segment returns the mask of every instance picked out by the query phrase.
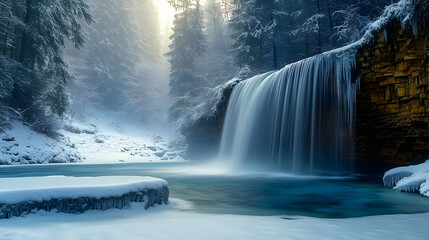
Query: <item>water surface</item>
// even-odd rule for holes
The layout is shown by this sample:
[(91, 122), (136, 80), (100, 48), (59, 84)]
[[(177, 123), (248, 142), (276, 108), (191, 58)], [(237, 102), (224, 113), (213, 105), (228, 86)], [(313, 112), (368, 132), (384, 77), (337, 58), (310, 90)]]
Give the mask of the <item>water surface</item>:
[(387, 214), (403, 214), (429, 212), (429, 199), (416, 194), (396, 192), (383, 186), (380, 182), (369, 181), (357, 178), (300, 177), (274, 174), (242, 174), (238, 175), (210, 174), (210, 168), (203, 174), (185, 170), (194, 167), (191, 163), (156, 163), (127, 164), (74, 165), (70, 164), (62, 165), (19, 166), (15, 167), (0, 167), (0, 178), (59, 175), (74, 176), (99, 176), (116, 175), (149, 176), (163, 178), (169, 182), (170, 198), (186, 200), (193, 207), (181, 210), (203, 213), (258, 215), (266, 216), (277, 215), (290, 215), (336, 218), (354, 217)]

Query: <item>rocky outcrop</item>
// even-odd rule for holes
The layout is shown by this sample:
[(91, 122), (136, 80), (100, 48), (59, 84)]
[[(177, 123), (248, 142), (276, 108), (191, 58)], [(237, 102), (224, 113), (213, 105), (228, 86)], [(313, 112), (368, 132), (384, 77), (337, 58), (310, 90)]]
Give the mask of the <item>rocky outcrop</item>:
[(167, 186), (157, 189), (149, 189), (137, 192), (131, 192), (118, 197), (107, 197), (98, 199), (89, 197), (83, 197), (72, 199), (66, 198), (54, 199), (46, 201), (36, 202), (38, 201), (30, 201), (14, 204), (0, 204), (0, 219), (4, 219), (26, 215), (41, 210), (48, 211), (55, 210), (58, 212), (78, 214), (79, 213), (83, 213), (90, 210), (105, 210), (113, 208), (121, 209), (128, 206), (133, 202), (138, 202), (145, 203), (144, 209), (157, 205), (166, 204), (168, 203), (169, 190)]
[[(429, 27), (428, 14), (420, 14), (416, 12), (410, 15), (398, 13), (393, 14), (394, 10), (385, 13), (366, 34), (362, 41), (356, 43), (352, 48), (356, 47), (357, 73), (360, 77), (360, 88), (357, 95), (355, 126), (355, 147), (346, 158), (353, 158), (357, 164), (357, 170), (366, 172), (374, 170), (377, 174), (397, 165), (406, 165), (420, 163), (429, 158)], [(224, 117), (231, 91), (224, 91), (223, 106), (213, 116), (200, 119), (185, 130), (191, 149), (199, 149), (202, 143), (209, 139), (210, 145), (216, 147), (220, 142)], [(421, 20), (404, 23), (411, 15)], [(418, 25), (422, 26), (416, 31)]]
[(53, 210), (57, 212), (70, 213), (83, 213), (90, 210), (105, 210), (113, 208), (117, 208), (121, 209), (130, 205), (135, 202), (139, 202), (146, 209), (153, 206), (168, 203), (169, 195), (168, 183), (164, 180), (150, 177), (134, 176), (75, 177), (57, 176), (48, 176), (44, 177), (5, 178), (0, 179), (0, 184), (2, 187), (0, 190), (0, 219), (26, 215), (42, 210), (47, 211)]
[[(181, 132), (186, 138), (188, 145), (186, 156), (188, 158), (197, 160), (208, 160), (209, 157), (217, 155), (220, 144), (224, 120), (230, 97), (234, 86), (241, 80), (238, 80), (226, 85), (221, 91), (221, 96), (215, 107), (216, 111), (210, 115), (204, 116), (188, 125), (181, 128)], [(200, 158), (204, 156), (204, 159)]]
[(359, 50), (357, 60), (361, 77), (361, 86), (357, 96), (356, 127), (355, 132), (357, 160), (378, 163), (409, 164), (421, 162), (429, 157), (429, 42), (428, 28), (421, 28), (416, 37), (412, 30), (403, 30), (398, 22), (393, 22), (385, 31), (380, 33), (375, 41)]

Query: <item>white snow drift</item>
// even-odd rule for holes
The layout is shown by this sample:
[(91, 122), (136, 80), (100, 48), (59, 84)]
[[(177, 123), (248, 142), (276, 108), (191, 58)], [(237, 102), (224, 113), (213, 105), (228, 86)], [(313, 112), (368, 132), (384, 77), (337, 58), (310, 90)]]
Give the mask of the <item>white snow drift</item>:
[(171, 162), (186, 161), (183, 157), (186, 145), (183, 140), (175, 136), (169, 136), (168, 131), (163, 132), (158, 129), (149, 129), (137, 121), (125, 121), (123, 116), (114, 116), (108, 113), (102, 114), (93, 112), (94, 116), (88, 117), (84, 120), (65, 121), (58, 135), (55, 139), (34, 131), (32, 128), (17, 121), (12, 121), (5, 131), (0, 133), (0, 165), (38, 164), (55, 163), (74, 163), (78, 162), (94, 164), (103, 163), (120, 163), (124, 162), (131, 163), (160, 162)]
[(232, 239), (243, 240), (281, 239), (306, 240), (313, 239), (328, 240), (333, 239), (350, 240), (354, 239), (377, 240), (381, 239), (398, 240), (417, 240), (426, 239), (429, 234), (429, 229), (427, 225), (428, 213), (407, 215), (391, 215), (341, 219), (327, 219), (293, 216), (259, 216), (239, 215), (203, 214), (192, 211), (192, 206), (183, 201), (176, 199), (171, 199), (171, 204), (167, 206), (157, 206), (146, 212), (138, 211), (142, 207), (138, 204), (132, 204), (130, 208), (119, 210), (114, 209), (102, 212), (91, 211), (81, 215), (49, 213), (42, 212), (22, 218), (14, 218), (0, 221), (0, 239), (17, 240), (51, 240), (99, 239), (104, 240), (131, 239), (139, 240), (144, 239), (168, 240), (173, 239), (182, 239), (187, 240), (198, 239)]
[(78, 162), (83, 160), (83, 158), (69, 138), (65, 136), (58, 136), (57, 140), (40, 133), (38, 133), (29, 127), (19, 122), (16, 121), (11, 123), (10, 128), (6, 129), (5, 132), (0, 132), (0, 165), (5, 164), (11, 165), (20, 164), (32, 164), (55, 163), (61, 163)]
[(393, 187), (394, 190), (408, 192), (418, 192), (424, 196), (429, 197), (429, 159), (426, 162), (418, 165), (414, 165), (406, 167), (401, 167), (393, 169), (385, 173), (383, 180), (384, 184), (389, 187)]
[(148, 189), (156, 189), (168, 186), (167, 181), (160, 179), (151, 177), (131, 176), (86, 177), (76, 177), (54, 176), (48, 177), (0, 178), (0, 203), (13, 204), (28, 201), (45, 201), (57, 198), (67, 198), (74, 199), (82, 197), (91, 197), (95, 198), (110, 197), (118, 197), (127, 193), (140, 191)]

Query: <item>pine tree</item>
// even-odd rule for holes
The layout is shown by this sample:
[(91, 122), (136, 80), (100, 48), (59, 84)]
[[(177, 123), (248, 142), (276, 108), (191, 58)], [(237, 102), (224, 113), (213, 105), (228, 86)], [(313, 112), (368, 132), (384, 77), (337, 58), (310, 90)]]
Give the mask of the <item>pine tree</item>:
[(381, 12), (386, 5), (390, 3), (390, 0), (288, 0), (281, 1), (274, 0), (233, 0), (234, 9), (230, 22), (230, 26), (232, 33), (233, 48), (236, 64), (242, 67), (248, 66), (256, 72), (279, 68), (286, 64), (335, 48), (339, 47), (356, 40), (362, 36), (369, 22), (373, 21)]
[(196, 65), (197, 73), (207, 80), (207, 87), (215, 87), (229, 80), (235, 76), (238, 71), (237, 67), (233, 64), (233, 56), (231, 52), (230, 39), (227, 22), (229, 21), (224, 21), (225, 14), (223, 8), (224, 1), (214, 0), (207, 0), (204, 7), (205, 24), (205, 28), (204, 28), (207, 41), (207, 49)]
[(177, 97), (182, 96), (189, 91), (200, 86), (204, 86), (203, 80), (195, 74), (195, 64), (198, 58), (202, 56), (206, 48), (205, 39), (203, 32), (203, 16), (199, 0), (194, 1), (188, 0), (171, 1), (170, 3), (177, 11), (174, 22), (173, 33), (170, 38), (172, 42), (169, 47), (171, 51), (166, 54), (169, 59), (171, 65), (170, 78), (171, 94)]
[[(73, 105), (74, 110), (79, 111), (89, 103), (93, 105), (101, 105), (107, 108), (115, 110), (123, 109), (132, 102), (136, 105), (142, 105), (141, 101), (136, 99), (142, 95), (141, 91), (144, 87), (144, 80), (150, 76), (137, 76), (139, 65), (143, 62), (157, 62), (161, 57), (159, 35), (159, 27), (156, 21), (157, 18), (152, 0), (88, 0), (93, 7), (91, 13), (97, 21), (85, 29), (88, 34), (86, 47), (78, 52), (71, 48), (67, 49), (68, 60), (72, 66), (72, 71), (75, 76), (75, 82), (72, 90), (75, 95)], [(136, 96), (140, 92), (140, 96)]]
[(233, 37), (233, 51), (237, 63), (240, 67), (249, 66), (253, 68), (260, 68), (261, 64), (262, 46), (261, 42), (262, 38), (262, 24), (257, 17), (257, 6), (255, 0), (235, 0), (234, 2), (236, 7), (233, 13), (233, 15), (230, 21), (230, 26), (233, 30), (232, 39)]
[(52, 115), (62, 116), (67, 108), (68, 96), (65, 86), (70, 76), (67, 69), (67, 65), (63, 58), (63, 51), (66, 41), (71, 41), (76, 48), (82, 47), (84, 41), (80, 19), (84, 19), (88, 24), (93, 21), (91, 16), (88, 12), (89, 7), (84, 0), (20, 0), (14, 1), (2, 0), (0, 24), (8, 26), (0, 29), (0, 35), (3, 39), (2, 44), (2, 65), (8, 65), (7, 72), (0, 68), (0, 75), (8, 76), (12, 82), (9, 99), (2, 101), (12, 108), (25, 121), (41, 131), (47, 131), (47, 116)]

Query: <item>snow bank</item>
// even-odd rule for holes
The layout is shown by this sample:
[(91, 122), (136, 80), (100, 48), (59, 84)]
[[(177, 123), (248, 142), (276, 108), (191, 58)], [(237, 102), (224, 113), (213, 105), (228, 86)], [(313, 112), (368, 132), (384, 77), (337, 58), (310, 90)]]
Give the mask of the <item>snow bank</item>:
[(424, 196), (429, 197), (429, 160), (425, 161), (427, 162), (421, 164), (405, 167), (401, 167), (393, 169), (385, 173), (383, 180), (385, 186), (391, 187), (395, 190), (399, 191), (408, 192), (419, 193)]
[(0, 178), (0, 218), (8, 218), (12, 216), (19, 216), (30, 213), (36, 210), (43, 210), (48, 211), (55, 209), (60, 212), (71, 213), (81, 213), (92, 209), (105, 210), (111, 208), (122, 208), (129, 205), (132, 202), (145, 202), (145, 208), (158, 204), (167, 203), (169, 194), (168, 185), (165, 180), (149, 177), (114, 176), (104, 177), (76, 177), (54, 176), (52, 177)]
[(113, 113), (100, 113), (95, 116), (87, 116), (85, 120), (76, 120), (66, 125), (60, 133), (68, 137), (78, 150), (85, 158), (82, 163), (89, 163), (93, 164), (104, 163), (123, 163), (166, 162), (181, 162), (186, 160), (183, 157), (185, 149), (184, 143), (180, 143), (180, 139), (173, 139), (176, 141), (169, 141), (169, 135), (153, 129), (148, 130), (141, 122), (128, 120), (117, 116), (112, 116)]
[(307, 240), (312, 239), (324, 240), (333, 239), (350, 240), (354, 239), (359, 240), (363, 239), (416, 240), (428, 239), (429, 231), (427, 225), (428, 213), (407, 215), (391, 215), (341, 219), (325, 219), (294, 216), (262, 216), (240, 215), (205, 214), (195, 212), (185, 206), (173, 198), (170, 205), (152, 208), (146, 212), (138, 211), (138, 204), (132, 204), (132, 207), (123, 210), (93, 211), (82, 215), (56, 214), (42, 212), (23, 218), (16, 218), (5, 220), (0, 220), (0, 239), (17, 240), (53, 240), (98, 239), (103, 240), (130, 239), (134, 240), (149, 239), (182, 239), (191, 240), (244, 239), (248, 240), (279, 239)]
[(82, 161), (83, 158), (77, 150), (75, 146), (68, 137), (60, 135), (57, 140), (51, 138), (43, 134), (37, 133), (29, 127), (19, 122), (16, 121), (11, 123), (11, 126), (4, 131), (6, 132), (0, 132), (0, 165), (29, 164), (59, 163), (78, 162)]
[(58, 137), (54, 139), (34, 131), (32, 128), (17, 121), (13, 121), (4, 127), (4, 131), (0, 131), (0, 165), (38, 164), (57, 163), (119, 163), (168, 162), (180, 162), (187, 161), (182, 157), (186, 149), (186, 144), (167, 129), (164, 132), (158, 129), (149, 128), (138, 120), (132, 119), (132, 121), (121, 115), (117, 116), (110, 112), (94, 112), (84, 120), (67, 120), (62, 123), (62, 128), (58, 132)]

